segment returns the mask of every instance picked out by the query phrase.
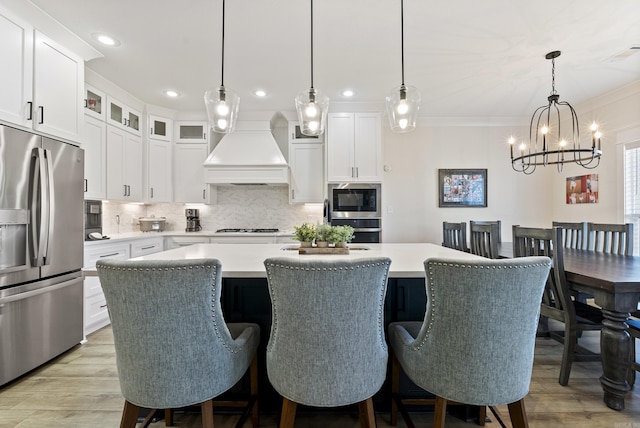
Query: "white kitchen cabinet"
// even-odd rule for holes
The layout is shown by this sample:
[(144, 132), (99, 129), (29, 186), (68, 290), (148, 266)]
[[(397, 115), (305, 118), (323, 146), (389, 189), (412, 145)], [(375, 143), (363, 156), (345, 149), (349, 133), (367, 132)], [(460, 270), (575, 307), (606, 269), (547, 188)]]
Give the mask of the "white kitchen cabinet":
[(176, 124), (176, 128), (175, 143), (208, 143), (208, 122), (204, 121), (178, 121)]
[(165, 250), (168, 250), (198, 244), (206, 243), (208, 244), (211, 240), (207, 237), (200, 237), (192, 236), (194, 237), (180, 236), (173, 236), (165, 238)]
[(5, 9), (0, 8), (0, 56), (2, 63), (0, 70), (0, 119), (54, 136), (73, 141), (79, 141), (84, 126), (83, 119), (82, 97), (84, 82), (84, 63), (81, 58), (36, 30), (32, 26), (18, 18)]
[(173, 155), (173, 164), (174, 172), (173, 176), (174, 202), (179, 203), (210, 203), (210, 191), (209, 186), (204, 183), (204, 168), (203, 164), (209, 153), (208, 145), (202, 144), (174, 144)]
[[(109, 324), (110, 322), (106, 300), (98, 276), (86, 276), (84, 279), (84, 334), (85, 336)], [(84, 269), (94, 269), (97, 261), (97, 260), (111, 258), (122, 260), (127, 260), (130, 256), (130, 244), (127, 242), (108, 242), (85, 247), (84, 254)]]
[(141, 116), (140, 112), (130, 107), (118, 100), (110, 96), (107, 96), (107, 109), (106, 113), (107, 123), (121, 129), (126, 130), (136, 135), (141, 135)]
[(382, 176), (381, 114), (377, 113), (333, 113), (328, 115), (327, 144), (327, 182), (382, 182)]
[(28, 118), (32, 116), (31, 107), (33, 84), (33, 27), (29, 24), (14, 16), (4, 9), (0, 7), (0, 51), (2, 62), (0, 70), (0, 119), (23, 126), (31, 126)]
[(106, 131), (107, 125), (103, 122), (92, 117), (85, 116), (84, 129), (84, 133), (81, 146), (85, 152), (85, 168), (84, 173), (85, 177), (84, 196), (85, 199), (106, 199)]
[(143, 238), (135, 240), (131, 244), (131, 257), (133, 258), (151, 254), (165, 250), (164, 249), (164, 237), (155, 237), (153, 238)]
[(106, 151), (107, 181), (107, 199), (135, 202), (142, 202), (142, 142), (140, 136), (127, 132), (120, 128), (111, 125), (107, 125), (107, 147)]
[(149, 202), (155, 203), (172, 201), (172, 144), (168, 141), (150, 139), (148, 143), (148, 191), (147, 198)]
[(288, 123), (289, 139), (290, 143), (317, 143), (324, 142), (324, 134), (316, 136), (308, 136), (303, 134), (299, 122), (295, 121), (291, 121)]
[(84, 114), (103, 121), (106, 119), (106, 94), (93, 86), (85, 84), (84, 101)]
[(321, 203), (324, 199), (324, 144), (315, 142), (317, 143), (297, 143), (289, 145), (289, 163), (291, 170), (290, 199), (290, 203)]
[(173, 120), (166, 118), (158, 116), (149, 115), (149, 138), (158, 140), (167, 141), (171, 141), (172, 135)]

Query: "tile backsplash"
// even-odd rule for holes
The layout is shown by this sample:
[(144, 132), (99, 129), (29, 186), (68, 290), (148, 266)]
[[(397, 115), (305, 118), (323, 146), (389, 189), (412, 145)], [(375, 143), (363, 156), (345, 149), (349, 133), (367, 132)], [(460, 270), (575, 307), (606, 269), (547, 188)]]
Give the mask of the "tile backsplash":
[(165, 231), (184, 231), (186, 224), (184, 209), (188, 207), (199, 209), (202, 229), (206, 231), (214, 231), (221, 228), (277, 228), (283, 231), (292, 231), (294, 226), (307, 222), (315, 223), (322, 221), (322, 204), (288, 204), (288, 186), (267, 186), (252, 185), (248, 186), (219, 186), (217, 190), (217, 204), (203, 205), (164, 203), (147, 205), (115, 202), (103, 202), (103, 235), (135, 232), (140, 230), (137, 221), (138, 217), (165, 217), (167, 221)]

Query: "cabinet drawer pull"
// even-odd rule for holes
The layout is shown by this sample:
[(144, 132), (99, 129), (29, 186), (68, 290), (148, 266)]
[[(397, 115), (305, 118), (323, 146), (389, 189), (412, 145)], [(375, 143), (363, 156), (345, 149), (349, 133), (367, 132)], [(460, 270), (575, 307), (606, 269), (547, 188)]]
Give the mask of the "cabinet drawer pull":
[(206, 189), (203, 189), (203, 197), (202, 195), (203, 199), (206, 199)]
[(151, 246), (143, 247), (142, 246), (141, 250), (146, 250), (155, 248), (154, 244), (153, 246), (152, 244)]
[(45, 123), (44, 122), (44, 107), (42, 106), (38, 106), (39, 114), (40, 119), (38, 123), (41, 124)]
[(107, 306), (107, 304), (103, 304), (105, 305), (101, 305), (100, 308), (103, 309), (101, 308), (106, 308)]
[(117, 256), (121, 253), (117, 252), (115, 253), (114, 253), (103, 255), (98, 256), (101, 258), (103, 258)]
[(30, 101), (28, 103), (27, 101), (28, 107), (28, 115), (27, 120), (32, 120), (33, 118), (33, 103), (34, 102)]

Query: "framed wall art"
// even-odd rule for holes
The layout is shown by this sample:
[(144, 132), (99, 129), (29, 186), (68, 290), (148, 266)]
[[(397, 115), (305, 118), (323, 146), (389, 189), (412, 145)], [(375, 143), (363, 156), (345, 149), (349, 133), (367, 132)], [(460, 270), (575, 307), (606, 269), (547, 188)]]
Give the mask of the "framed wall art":
[(570, 177), (567, 177), (566, 182), (566, 204), (574, 204), (597, 203), (599, 198), (598, 174), (590, 174), (586, 175)]
[(487, 207), (487, 169), (439, 169), (439, 207)]

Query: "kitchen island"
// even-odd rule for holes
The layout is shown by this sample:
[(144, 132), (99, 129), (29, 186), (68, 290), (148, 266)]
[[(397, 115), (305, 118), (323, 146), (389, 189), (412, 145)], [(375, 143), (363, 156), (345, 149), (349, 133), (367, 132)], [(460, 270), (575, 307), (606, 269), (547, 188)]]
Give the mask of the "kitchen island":
[[(261, 342), (259, 351), (261, 411), (277, 411), (281, 403), (281, 398), (272, 388), (267, 379), (264, 354), (269, 337), (271, 322), (271, 303), (268, 290), (264, 260), (271, 257), (289, 257), (303, 260), (316, 259), (326, 260), (339, 259), (355, 259), (367, 257), (389, 257), (391, 261), (385, 306), (385, 327), (390, 321), (423, 320), (426, 305), (424, 260), (433, 257), (449, 258), (453, 260), (474, 260), (480, 257), (434, 244), (390, 243), (377, 244), (349, 244), (350, 253), (346, 255), (299, 255), (297, 249), (299, 244), (201, 244), (178, 248), (136, 258), (133, 260), (166, 260), (208, 258), (217, 258), (222, 264), (222, 306), (226, 322), (251, 322), (259, 324), (261, 329)], [(373, 398), (378, 411), (388, 408), (390, 401), (390, 383), (386, 381), (380, 392)], [(402, 375), (400, 387), (404, 396), (424, 397), (426, 393)], [(460, 408), (458, 414), (464, 418), (476, 417), (476, 411), (468, 407)], [(248, 390), (248, 384), (237, 385), (234, 390)]]
[(392, 261), (389, 273), (389, 278), (425, 278), (423, 260), (432, 257), (441, 257), (462, 260), (478, 259), (478, 256), (433, 244), (424, 243), (383, 243), (381, 244), (349, 244), (350, 251), (348, 255), (300, 255), (297, 250), (298, 244), (201, 244), (178, 248), (137, 258), (133, 260), (165, 260), (207, 258), (217, 258), (222, 262), (222, 278), (266, 278), (266, 273), (263, 262), (267, 257), (288, 257), (306, 260), (316, 258), (323, 260), (340, 259), (354, 259), (367, 257), (389, 257)]

